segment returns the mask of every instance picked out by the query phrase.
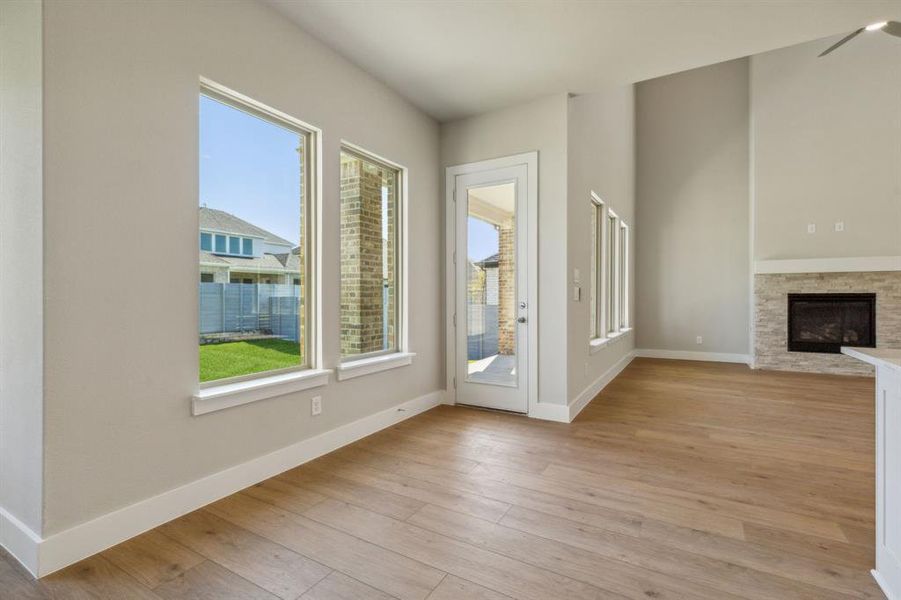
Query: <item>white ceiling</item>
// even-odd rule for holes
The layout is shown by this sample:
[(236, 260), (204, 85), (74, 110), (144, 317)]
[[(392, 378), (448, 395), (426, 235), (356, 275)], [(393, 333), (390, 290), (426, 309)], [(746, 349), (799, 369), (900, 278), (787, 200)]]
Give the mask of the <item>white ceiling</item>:
[(901, 20), (901, 0), (495, 0), (262, 0), (409, 99), (421, 109), (441, 121), (472, 115), (551, 93), (587, 93), (608, 85), (634, 82), (844, 32), (872, 22), (889, 19)]

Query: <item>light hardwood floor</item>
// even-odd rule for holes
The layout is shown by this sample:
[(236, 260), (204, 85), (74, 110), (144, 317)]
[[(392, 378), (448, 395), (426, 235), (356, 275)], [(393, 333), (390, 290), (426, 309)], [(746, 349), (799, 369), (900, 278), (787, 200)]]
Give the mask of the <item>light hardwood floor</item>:
[(0, 561), (0, 597), (20, 599), (357, 599), (581, 599), (594, 598), (813, 599), (884, 598), (867, 571), (873, 564), (874, 438), (873, 379), (756, 371), (736, 365), (637, 359), (569, 425), (458, 407), (440, 407), (188, 515), (34, 583), (8, 559)]

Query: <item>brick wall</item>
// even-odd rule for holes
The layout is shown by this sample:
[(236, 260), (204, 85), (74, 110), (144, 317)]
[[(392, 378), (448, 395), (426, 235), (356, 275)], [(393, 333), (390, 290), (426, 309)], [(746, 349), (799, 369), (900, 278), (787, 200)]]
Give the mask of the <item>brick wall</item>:
[(855, 375), (871, 375), (873, 371), (870, 366), (845, 355), (801, 352), (788, 352), (787, 347), (787, 293), (876, 293), (876, 338), (878, 347), (901, 347), (901, 272), (854, 272), (847, 273), (785, 274), (757, 274), (754, 281), (755, 307), (754, 325), (755, 337), (755, 363), (758, 368), (767, 369)]
[(387, 245), (384, 251), (384, 258), (385, 262), (384, 273), (385, 297), (387, 304), (385, 329), (387, 337), (385, 344), (390, 348), (396, 347), (397, 324), (396, 320), (397, 312), (397, 275), (396, 271), (397, 249), (397, 193), (398, 177), (396, 171), (380, 170), (382, 185), (387, 188), (387, 204), (385, 218), (387, 218)]
[[(347, 155), (342, 155), (341, 177), (341, 349), (343, 357), (381, 350), (387, 345), (393, 347), (396, 334), (395, 310), (397, 299), (396, 272), (395, 223), (397, 184), (395, 173)], [(382, 214), (382, 187), (387, 188), (387, 210)], [(383, 231), (383, 219), (387, 220), (386, 227), (387, 231)], [(382, 240), (385, 233), (388, 243)]]
[(517, 316), (515, 292), (515, 233), (513, 219), (500, 225), (499, 230), (498, 295), (498, 350), (500, 354), (510, 355), (515, 353), (516, 331), (516, 320)]
[[(299, 180), (300, 208), (299, 238), (300, 242), (298, 248), (299, 270), (297, 276), (300, 280), (299, 299), (298, 338), (301, 356), (299, 364), (306, 365), (308, 357), (306, 343), (306, 333), (308, 318), (308, 313), (307, 309), (309, 305), (306, 294), (309, 289), (306, 277), (306, 245), (308, 240), (307, 236), (306, 223), (308, 204), (305, 173), (306, 168), (304, 138), (302, 138), (297, 150), (300, 175)], [(286, 279), (286, 283), (293, 283), (293, 275)]]

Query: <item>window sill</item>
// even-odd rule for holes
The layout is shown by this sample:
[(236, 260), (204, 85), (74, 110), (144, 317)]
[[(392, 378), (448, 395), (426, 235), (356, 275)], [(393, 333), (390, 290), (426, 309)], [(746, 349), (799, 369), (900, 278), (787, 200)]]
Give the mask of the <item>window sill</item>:
[(337, 368), (337, 379), (341, 381), (400, 367), (412, 364), (413, 357), (417, 354), (408, 352), (398, 352), (396, 353), (350, 361), (339, 364)]
[(626, 334), (632, 331), (632, 327), (628, 327), (615, 332), (611, 332), (606, 335), (606, 337), (596, 338), (589, 341), (589, 351), (590, 355), (595, 354), (608, 345), (615, 342)]
[(611, 332), (607, 334), (608, 339), (615, 339), (620, 337), (632, 331), (632, 327), (628, 327), (619, 330), (615, 332)]
[(589, 347), (589, 351), (592, 355), (598, 352), (603, 348), (608, 345), (610, 341), (610, 337), (604, 337), (602, 338), (597, 338), (590, 340)]
[(202, 388), (192, 397), (192, 414), (196, 416), (298, 391), (326, 385), (332, 371), (324, 369), (306, 369), (300, 371), (260, 377), (254, 379)]

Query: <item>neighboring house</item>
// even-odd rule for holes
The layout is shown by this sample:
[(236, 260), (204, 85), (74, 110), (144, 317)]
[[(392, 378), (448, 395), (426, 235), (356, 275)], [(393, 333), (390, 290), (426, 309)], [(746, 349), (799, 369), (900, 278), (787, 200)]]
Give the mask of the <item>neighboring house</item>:
[(500, 254), (497, 253), (474, 264), (481, 268), (485, 273), (485, 303), (488, 305), (498, 305), (498, 272)]
[(499, 328), (498, 319), (498, 281), (499, 253), (477, 262), (469, 262), (469, 299), (467, 311), (468, 356), (469, 360), (478, 360), (498, 353)]
[(199, 210), (200, 283), (300, 284), (300, 262), (298, 249), (289, 241), (226, 212), (202, 206)]

